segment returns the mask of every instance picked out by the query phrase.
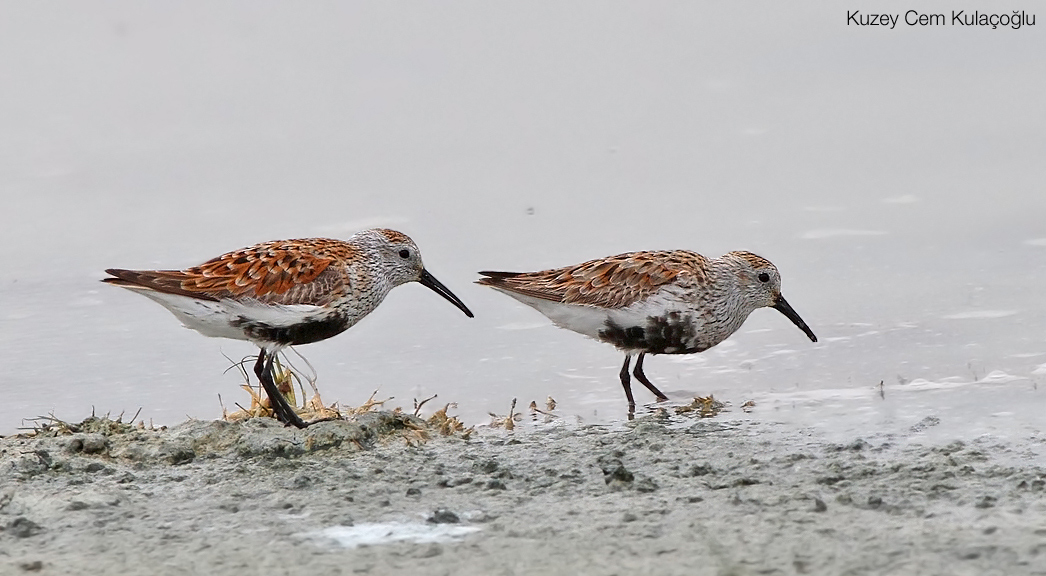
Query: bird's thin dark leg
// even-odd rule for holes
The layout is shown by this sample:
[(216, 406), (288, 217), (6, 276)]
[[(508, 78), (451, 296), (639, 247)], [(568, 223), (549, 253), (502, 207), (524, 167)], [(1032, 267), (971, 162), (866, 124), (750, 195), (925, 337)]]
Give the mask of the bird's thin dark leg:
[(285, 398), (279, 391), (273, 379), (273, 362), (275, 354), (261, 349), (255, 367), (255, 372), (261, 383), (269, 399), (274, 414), (278, 420), (286, 425), (293, 425), (301, 429), (308, 425), (296, 414)]
[(635, 405), (630, 383), (629, 370), (631, 355), (626, 354), (623, 366), (619, 375), (628, 401), (629, 410), (628, 415), (630, 420), (634, 417)]
[(645, 352), (639, 354), (635, 367), (634, 374), (637, 379), (653, 393), (657, 396), (658, 401), (665, 401), (669, 399), (657, 388), (651, 383), (644, 373), (643, 368), (643, 361), (645, 356)]

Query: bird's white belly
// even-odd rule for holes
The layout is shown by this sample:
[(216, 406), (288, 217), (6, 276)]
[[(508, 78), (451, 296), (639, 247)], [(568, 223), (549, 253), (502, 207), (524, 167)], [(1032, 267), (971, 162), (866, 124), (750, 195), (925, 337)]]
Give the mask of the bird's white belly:
[(254, 301), (244, 301), (222, 300), (217, 301), (201, 300), (179, 295), (168, 294), (150, 290), (137, 290), (143, 295), (159, 303), (171, 312), (186, 326), (206, 336), (243, 340), (252, 340), (240, 326), (245, 319), (275, 327), (284, 327), (307, 321), (318, 314), (322, 309), (316, 306), (304, 305), (270, 305)]
[[(538, 310), (556, 325), (598, 340), (610, 343), (628, 352), (681, 353), (704, 350), (723, 339), (719, 338), (714, 342), (707, 342), (702, 338), (705, 318), (675, 301), (656, 297), (622, 308), (604, 308), (590, 305), (568, 304), (537, 298), (503, 290), (501, 291)], [(650, 342), (654, 342), (654, 348), (650, 348)]]

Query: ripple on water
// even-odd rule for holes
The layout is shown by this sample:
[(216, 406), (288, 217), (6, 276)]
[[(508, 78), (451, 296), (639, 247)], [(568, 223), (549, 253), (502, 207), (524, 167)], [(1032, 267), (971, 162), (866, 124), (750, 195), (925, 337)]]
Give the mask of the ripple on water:
[(989, 319), (1000, 318), (1014, 315), (1018, 312), (1015, 310), (970, 310), (942, 316), (945, 319)]
[(801, 236), (802, 239), (821, 239), (837, 237), (858, 236), (879, 236), (888, 234), (888, 232), (879, 230), (843, 229), (816, 229), (805, 232)]
[(919, 198), (913, 195), (902, 195), (898, 196), (885, 198), (884, 197), (883, 202), (889, 204), (910, 204), (918, 202)]

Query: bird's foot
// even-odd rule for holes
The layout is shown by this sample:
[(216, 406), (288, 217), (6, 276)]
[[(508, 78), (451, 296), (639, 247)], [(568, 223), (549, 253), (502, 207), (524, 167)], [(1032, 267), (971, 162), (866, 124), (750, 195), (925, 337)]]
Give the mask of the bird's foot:
[(300, 429), (305, 429), (310, 423), (304, 422), (286, 403), (281, 406), (277, 402), (277, 406), (273, 408), (273, 415), (278, 421), (282, 422), (286, 426), (290, 426), (292, 425)]

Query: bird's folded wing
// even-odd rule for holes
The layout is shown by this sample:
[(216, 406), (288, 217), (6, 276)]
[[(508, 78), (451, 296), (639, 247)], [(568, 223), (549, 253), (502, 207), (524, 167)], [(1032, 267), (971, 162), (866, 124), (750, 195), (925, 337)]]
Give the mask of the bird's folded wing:
[(671, 252), (635, 252), (587, 262), (573, 266), (530, 273), (481, 272), (485, 277), (477, 283), (538, 298), (570, 304), (594, 305), (609, 308), (621, 308), (649, 297), (664, 285), (685, 277), (695, 280), (702, 266), (694, 266), (697, 260), (705, 260), (702, 256), (692, 252), (675, 251)]
[(282, 245), (263, 244), (222, 255), (198, 266), (182, 271), (173, 270), (137, 271), (111, 269), (106, 271), (116, 277), (105, 281), (127, 287), (137, 287), (210, 300), (234, 298), (250, 298), (269, 304), (302, 304), (323, 306), (346, 292), (348, 281), (344, 271), (330, 266), (336, 259)]

